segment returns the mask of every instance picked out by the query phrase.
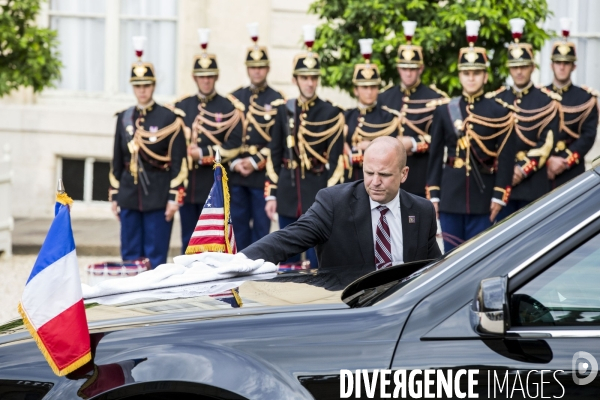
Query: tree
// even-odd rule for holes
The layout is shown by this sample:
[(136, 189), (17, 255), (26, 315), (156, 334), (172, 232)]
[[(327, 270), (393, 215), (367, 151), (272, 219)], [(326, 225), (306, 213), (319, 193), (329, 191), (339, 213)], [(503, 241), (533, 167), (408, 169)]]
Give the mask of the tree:
[(550, 13), (546, 0), (455, 0), (451, 1), (419, 0), (317, 0), (311, 5), (310, 12), (318, 15), (324, 23), (318, 27), (314, 49), (321, 56), (322, 72), (322, 85), (330, 87), (337, 87), (352, 94), (352, 73), (355, 64), (363, 61), (358, 44), (360, 38), (374, 38), (372, 61), (379, 66), (384, 84), (399, 83), (396, 67), (397, 50), (399, 45), (405, 43), (401, 21), (414, 20), (419, 23), (412, 43), (423, 46), (425, 70), (421, 79), (426, 83), (433, 83), (453, 96), (461, 93), (457, 70), (458, 49), (467, 46), (465, 22), (468, 18), (481, 20), (481, 27), (476, 45), (487, 48), (490, 62), (489, 81), (485, 90), (493, 90), (502, 84), (508, 75), (506, 46), (512, 41), (509, 19), (519, 17), (527, 21), (521, 42), (531, 43), (535, 50), (539, 50), (550, 35), (539, 26)]
[(52, 86), (52, 82), (60, 78), (61, 63), (58, 57), (57, 48), (58, 44), (55, 31), (35, 26), (35, 20), (40, 8), (40, 0), (5, 0), (1, 6), (0, 23), (0, 97), (1, 97), (20, 87), (30, 87), (36, 92)]

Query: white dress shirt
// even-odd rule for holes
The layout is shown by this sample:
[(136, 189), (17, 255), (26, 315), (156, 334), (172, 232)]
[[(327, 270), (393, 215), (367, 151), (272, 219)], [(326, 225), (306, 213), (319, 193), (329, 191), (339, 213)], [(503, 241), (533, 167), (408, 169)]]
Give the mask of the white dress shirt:
[(399, 191), (393, 200), (386, 204), (381, 204), (374, 201), (369, 197), (371, 212), (372, 230), (374, 247), (375, 246), (377, 226), (380, 218), (380, 211), (376, 208), (380, 206), (385, 206), (390, 210), (386, 213), (386, 217), (390, 231), (391, 239), (392, 264), (395, 265), (403, 263), (403, 245), (402, 226)]

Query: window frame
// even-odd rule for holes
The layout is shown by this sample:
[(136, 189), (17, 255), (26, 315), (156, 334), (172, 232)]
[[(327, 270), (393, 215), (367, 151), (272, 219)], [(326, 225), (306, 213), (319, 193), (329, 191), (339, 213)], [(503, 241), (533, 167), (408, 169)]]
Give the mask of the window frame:
[[(510, 303), (513, 294), (519, 289), (560, 260), (574, 251), (587, 241), (600, 234), (600, 210), (599, 210), (559, 237), (539, 252), (512, 270), (508, 275), (507, 301)], [(505, 320), (508, 325), (507, 336), (527, 338), (554, 338), (579, 337), (600, 338), (600, 327), (594, 326), (529, 326), (523, 327), (511, 325), (510, 315), (506, 315)], [(510, 310), (510, 304), (506, 305)]]
[(105, 206), (108, 202), (108, 191), (106, 195), (106, 200), (93, 200), (93, 187), (94, 163), (99, 162), (105, 162), (110, 164), (111, 160), (107, 158), (97, 157), (87, 157), (64, 155), (58, 155), (56, 165), (57, 171), (56, 175), (62, 179), (63, 175), (63, 159), (84, 160), (84, 169), (83, 196), (83, 200), (74, 200), (74, 204), (99, 205)]
[(169, 98), (176, 95), (179, 72), (177, 68), (180, 48), (179, 42), (180, 38), (181, 11), (182, 7), (181, 0), (177, 0), (177, 11), (175, 16), (165, 16), (157, 15), (141, 16), (121, 13), (121, 0), (106, 0), (106, 6), (105, 13), (85, 13), (58, 11), (50, 9), (50, 2), (42, 3), (38, 20), (38, 26), (50, 28), (51, 17), (82, 18), (95, 18), (104, 20), (105, 25), (104, 66), (104, 87), (102, 91), (92, 92), (81, 90), (71, 90), (54, 88), (45, 90), (42, 96), (52, 98), (69, 98), (73, 97), (94, 98), (107, 98), (119, 100), (129, 100), (132, 95), (119, 91), (119, 45), (121, 41), (120, 34), (120, 25), (123, 20), (148, 21), (163, 21), (175, 23), (175, 68), (173, 72), (175, 84), (174, 93), (155, 97)]

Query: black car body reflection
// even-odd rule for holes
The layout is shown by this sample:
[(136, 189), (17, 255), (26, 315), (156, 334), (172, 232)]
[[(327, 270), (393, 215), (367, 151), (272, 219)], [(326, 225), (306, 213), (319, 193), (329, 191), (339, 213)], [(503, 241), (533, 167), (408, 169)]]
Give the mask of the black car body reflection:
[[(512, 385), (519, 374), (539, 383), (545, 370), (558, 380), (544, 388), (544, 396), (559, 396), (564, 389), (563, 398), (598, 399), (600, 377), (584, 385), (576, 384), (574, 372), (583, 380), (594, 371), (576, 371), (576, 355), (583, 351), (600, 361), (600, 270), (589, 266), (600, 265), (600, 170), (591, 170), (434, 262), (399, 266), (362, 277), (322, 275), (309, 271), (295, 271), (267, 279), (255, 277), (215, 283), (214, 288), (192, 287), (175, 294), (139, 293), (127, 299), (98, 299), (87, 309), (91, 335), (102, 335), (96, 346), (92, 370), (101, 366), (127, 365), (130, 378), (96, 385), (102, 389), (91, 394), (100, 399), (189, 399), (339, 399), (340, 369), (447, 369), (476, 368), (480, 370), (479, 398), (487, 398), (487, 378), (498, 374)], [(18, 320), (0, 327), (0, 397), (62, 399), (81, 398), (83, 385), (90, 382), (90, 370), (79, 376), (56, 378)], [(492, 302), (483, 281), (502, 282), (499, 300)], [(236, 290), (241, 302), (221, 301), (231, 289)], [(510, 398), (507, 391), (496, 394), (495, 398)]]

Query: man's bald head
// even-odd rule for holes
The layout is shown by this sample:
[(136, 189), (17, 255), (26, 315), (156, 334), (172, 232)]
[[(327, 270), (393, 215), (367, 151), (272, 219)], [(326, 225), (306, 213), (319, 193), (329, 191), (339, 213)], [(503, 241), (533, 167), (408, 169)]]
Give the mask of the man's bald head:
[(408, 167), (406, 167), (407, 154), (405, 149), (398, 139), (387, 136), (374, 139), (365, 151), (363, 161), (363, 168), (365, 189), (372, 200), (381, 204), (387, 204), (398, 194), (401, 183), (405, 181), (408, 175)]
[(388, 136), (382, 136), (372, 140), (364, 153), (364, 157), (367, 157), (367, 153), (372, 151), (377, 153), (382, 156), (391, 160), (395, 160), (399, 162), (398, 169), (401, 170), (406, 166), (407, 158), (406, 150), (402, 143), (396, 138)]

